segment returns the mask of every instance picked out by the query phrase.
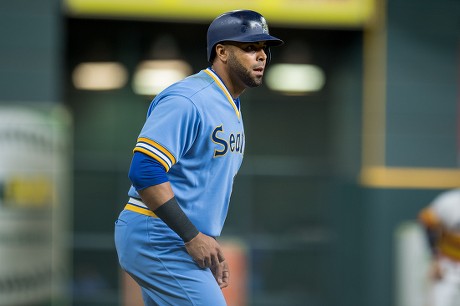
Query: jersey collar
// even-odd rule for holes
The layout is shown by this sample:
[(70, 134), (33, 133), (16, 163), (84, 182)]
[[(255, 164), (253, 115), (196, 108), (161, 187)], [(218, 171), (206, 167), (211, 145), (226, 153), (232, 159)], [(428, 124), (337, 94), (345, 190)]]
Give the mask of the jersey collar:
[(220, 88), (233, 108), (238, 118), (240, 118), (240, 111), (239, 104), (241, 103), (236, 104), (228, 90), (225, 85), (221, 79), (211, 68), (208, 68), (203, 71), (206, 73), (213, 79)]

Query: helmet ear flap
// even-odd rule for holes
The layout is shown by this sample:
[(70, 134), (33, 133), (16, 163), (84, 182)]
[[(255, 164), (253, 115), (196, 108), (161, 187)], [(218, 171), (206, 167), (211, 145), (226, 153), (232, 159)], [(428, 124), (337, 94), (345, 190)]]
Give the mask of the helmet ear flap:
[(264, 50), (265, 53), (267, 57), (266, 61), (266, 65), (268, 65), (270, 63), (271, 59), (271, 52), (269, 47), (265, 47)]
[(208, 62), (212, 64), (216, 55), (216, 53), (215, 49), (216, 45), (214, 45), (213, 47), (212, 45), (212, 49), (209, 52), (208, 58)]

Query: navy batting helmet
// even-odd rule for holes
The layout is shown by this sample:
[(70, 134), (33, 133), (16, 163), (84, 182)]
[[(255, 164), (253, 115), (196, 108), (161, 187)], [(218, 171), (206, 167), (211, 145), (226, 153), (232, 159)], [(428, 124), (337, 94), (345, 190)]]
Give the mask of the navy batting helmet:
[(238, 42), (257, 42), (264, 41), (267, 45), (265, 51), (267, 55), (267, 63), (269, 63), (271, 56), (269, 46), (278, 46), (284, 43), (283, 41), (273, 36), (269, 35), (268, 25), (264, 17), (260, 14), (254, 11), (248, 10), (237, 10), (225, 13), (217, 17), (210, 25), (207, 32), (207, 58), (209, 62), (212, 62), (215, 56), (215, 48), (216, 44), (227, 41)]

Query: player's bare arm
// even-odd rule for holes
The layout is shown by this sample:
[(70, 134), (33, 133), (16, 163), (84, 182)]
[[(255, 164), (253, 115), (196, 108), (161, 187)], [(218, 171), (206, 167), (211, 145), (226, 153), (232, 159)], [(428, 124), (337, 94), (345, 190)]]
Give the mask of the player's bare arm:
[(142, 190), (138, 190), (139, 194), (146, 205), (153, 211), (154, 211), (169, 200), (175, 196), (172, 190), (171, 186), (169, 182), (164, 183), (148, 187)]

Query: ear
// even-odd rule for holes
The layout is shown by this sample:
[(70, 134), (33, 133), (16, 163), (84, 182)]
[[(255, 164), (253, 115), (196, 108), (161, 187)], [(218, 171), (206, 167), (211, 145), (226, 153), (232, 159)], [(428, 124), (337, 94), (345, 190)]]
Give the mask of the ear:
[(228, 57), (228, 54), (229, 50), (227, 46), (222, 44), (217, 44), (215, 47), (216, 54), (216, 58), (219, 58), (222, 62), (226, 62)]

